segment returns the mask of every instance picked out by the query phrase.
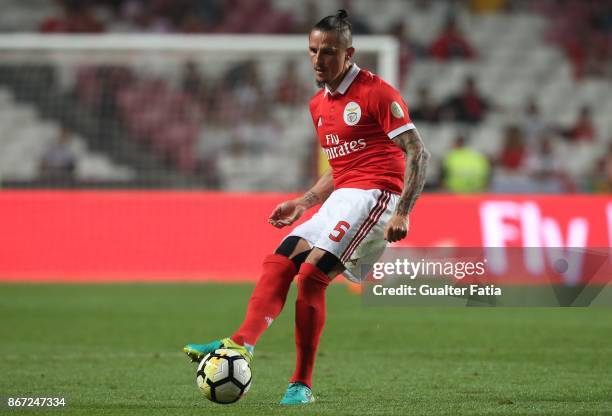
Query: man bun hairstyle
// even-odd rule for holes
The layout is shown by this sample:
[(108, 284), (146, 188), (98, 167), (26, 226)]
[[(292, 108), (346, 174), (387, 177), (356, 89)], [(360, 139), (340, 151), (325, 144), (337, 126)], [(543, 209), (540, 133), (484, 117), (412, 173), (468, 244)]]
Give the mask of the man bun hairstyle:
[(337, 37), (342, 43), (344, 47), (348, 47), (352, 46), (352, 29), (351, 24), (348, 19), (348, 15), (347, 10), (341, 9), (334, 15), (326, 16), (314, 25), (312, 30), (318, 30), (322, 32), (335, 32)]

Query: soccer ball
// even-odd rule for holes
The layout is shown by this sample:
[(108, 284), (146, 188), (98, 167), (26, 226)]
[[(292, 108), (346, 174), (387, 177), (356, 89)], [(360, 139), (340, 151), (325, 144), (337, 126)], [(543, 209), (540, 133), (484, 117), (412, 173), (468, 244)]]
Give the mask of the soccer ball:
[(213, 402), (221, 404), (229, 404), (238, 401), (250, 388), (252, 376), (249, 364), (242, 355), (233, 350), (227, 349), (218, 349), (213, 352), (205, 356), (198, 366), (196, 377), (196, 382), (198, 387), (205, 397)]

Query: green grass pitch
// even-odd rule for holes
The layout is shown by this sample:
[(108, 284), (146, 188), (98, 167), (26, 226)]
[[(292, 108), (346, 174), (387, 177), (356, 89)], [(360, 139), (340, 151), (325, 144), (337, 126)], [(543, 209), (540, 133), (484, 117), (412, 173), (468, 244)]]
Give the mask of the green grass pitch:
[(44, 285), (4, 284), (0, 286), (0, 394), (5, 402), (7, 396), (65, 396), (68, 405), (62, 410), (8, 411), (5, 404), (0, 405), (0, 413), (116, 415), (410, 415), (612, 415), (612, 308), (563, 309), (419, 308), (362, 308), (360, 297), (349, 294), (344, 285), (333, 285), (328, 291), (328, 318), (315, 371), (314, 392), (318, 402), (308, 407), (288, 408), (278, 405), (292, 371), (295, 357), (293, 331), (293, 288), (285, 310), (258, 344), (253, 365), (253, 385), (248, 395), (235, 405), (221, 406), (206, 401), (195, 387), (195, 368), (180, 352), (184, 343), (209, 341), (229, 334), (240, 323), (252, 285), (189, 284)]

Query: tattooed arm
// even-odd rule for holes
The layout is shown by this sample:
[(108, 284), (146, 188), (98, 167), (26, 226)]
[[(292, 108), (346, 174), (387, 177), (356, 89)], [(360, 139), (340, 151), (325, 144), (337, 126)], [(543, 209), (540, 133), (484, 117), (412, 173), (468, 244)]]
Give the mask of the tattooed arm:
[(290, 225), (298, 219), (309, 208), (325, 201), (333, 191), (333, 178), (331, 169), (321, 176), (314, 186), (301, 197), (281, 203), (273, 211), (268, 220), (270, 224), (278, 228)]
[(423, 188), (426, 178), (425, 176), (429, 155), (423, 144), (420, 135), (416, 129), (412, 129), (397, 136), (392, 140), (405, 152), (406, 160), (406, 170), (404, 180), (404, 187), (394, 213), (387, 225), (384, 234), (386, 240), (390, 242), (398, 241), (404, 238), (407, 234), (409, 225), (407, 216), (411, 211)]

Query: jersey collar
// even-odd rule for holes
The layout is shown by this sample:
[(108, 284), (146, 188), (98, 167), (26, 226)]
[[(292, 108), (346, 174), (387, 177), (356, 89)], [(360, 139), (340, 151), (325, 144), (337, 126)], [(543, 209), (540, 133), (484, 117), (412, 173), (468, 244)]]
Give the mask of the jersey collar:
[(325, 95), (330, 94), (328, 95), (332, 95), (340, 94), (344, 95), (355, 79), (359, 73), (360, 69), (357, 64), (353, 63), (347, 72), (347, 73), (336, 90), (332, 92), (326, 84), (325, 87)]

